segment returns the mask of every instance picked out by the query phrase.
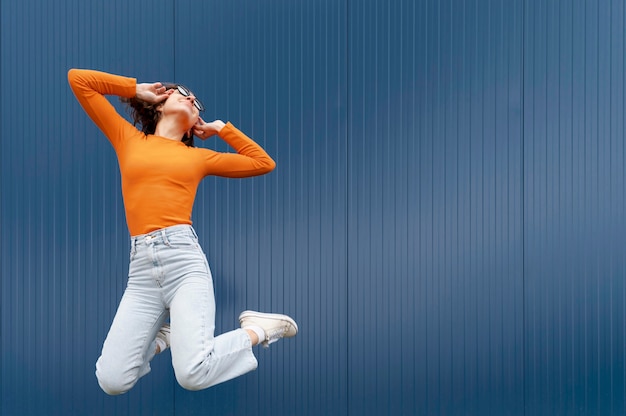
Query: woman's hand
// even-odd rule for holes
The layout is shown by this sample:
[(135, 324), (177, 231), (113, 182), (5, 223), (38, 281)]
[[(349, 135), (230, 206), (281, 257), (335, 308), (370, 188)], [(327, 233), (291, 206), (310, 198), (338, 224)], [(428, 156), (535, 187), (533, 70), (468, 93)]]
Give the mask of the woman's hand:
[(168, 90), (159, 82), (155, 83), (141, 83), (136, 85), (136, 98), (149, 103), (154, 104), (164, 101), (175, 91), (171, 89)]
[(197, 122), (192, 129), (193, 134), (203, 140), (216, 134), (225, 126), (224, 122), (220, 120), (216, 120), (212, 122), (208, 123), (201, 118), (199, 118)]

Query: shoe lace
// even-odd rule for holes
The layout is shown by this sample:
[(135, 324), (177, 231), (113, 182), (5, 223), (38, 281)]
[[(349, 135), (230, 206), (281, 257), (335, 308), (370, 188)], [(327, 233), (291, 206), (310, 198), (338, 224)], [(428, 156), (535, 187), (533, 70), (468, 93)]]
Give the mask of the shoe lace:
[(288, 330), (288, 327), (284, 326), (283, 327), (279, 327), (271, 330), (267, 332), (267, 343), (271, 343), (277, 340), (283, 336)]

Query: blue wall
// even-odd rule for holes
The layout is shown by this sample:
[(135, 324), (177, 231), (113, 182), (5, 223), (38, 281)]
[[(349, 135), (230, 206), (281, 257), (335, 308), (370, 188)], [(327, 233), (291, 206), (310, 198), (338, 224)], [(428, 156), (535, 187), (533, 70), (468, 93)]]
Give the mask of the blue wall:
[[(0, 409), (2, 415), (266, 415), (622, 415), (626, 413), (625, 152), (624, 144), (626, 8), (622, 2), (603, 0), (434, 1), (328, 0), (305, 1), (91, 0), (1, 0), (0, 5), (0, 159), (1, 166), (0, 235)], [(85, 116), (67, 87), (66, 72), (70, 67), (88, 67), (136, 77), (141, 81), (174, 80), (190, 85), (207, 106), (206, 117), (230, 120), (260, 142), (278, 162), (277, 170), (263, 177), (241, 180), (207, 178), (199, 189), (193, 220), (213, 269), (218, 307), (218, 333), (235, 327), (237, 314), (245, 308), (284, 311), (295, 316), (302, 330), (298, 337), (258, 351), (259, 370), (203, 392), (186, 392), (175, 383), (168, 353), (155, 359), (152, 372), (125, 396), (109, 397), (99, 390), (93, 368), (127, 279), (128, 241), (115, 155), (107, 141)], [(226, 151), (226, 146), (213, 140), (199, 145)]]

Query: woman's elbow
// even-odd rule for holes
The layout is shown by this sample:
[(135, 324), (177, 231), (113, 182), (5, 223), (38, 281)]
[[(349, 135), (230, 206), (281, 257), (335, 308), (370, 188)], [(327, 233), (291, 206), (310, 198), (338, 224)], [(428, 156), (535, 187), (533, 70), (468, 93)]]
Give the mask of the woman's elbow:
[(79, 71), (75, 68), (71, 68), (70, 70), (69, 68), (67, 75), (68, 81), (71, 85), (77, 76), (77, 71)]
[(263, 173), (268, 173), (274, 170), (276, 166), (276, 162), (273, 159), (269, 158), (268, 159), (265, 166), (266, 171)]
[(271, 172), (275, 169), (276, 165), (275, 161), (270, 157), (268, 157), (256, 160), (253, 168), (255, 173), (254, 172), (254, 176), (264, 175)]
[(67, 76), (69, 84), (73, 87), (78, 85), (84, 83), (84, 76), (85, 70), (74, 68), (72, 68), (68, 70)]

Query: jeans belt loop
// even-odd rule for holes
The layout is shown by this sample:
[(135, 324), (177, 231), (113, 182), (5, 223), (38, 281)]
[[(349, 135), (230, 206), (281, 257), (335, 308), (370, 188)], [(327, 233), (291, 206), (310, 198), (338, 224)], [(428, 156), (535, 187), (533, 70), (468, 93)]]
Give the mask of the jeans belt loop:
[(163, 229), (160, 231), (163, 241), (163, 242), (166, 246), (170, 246), (169, 241), (167, 237), (167, 233), (165, 229)]

